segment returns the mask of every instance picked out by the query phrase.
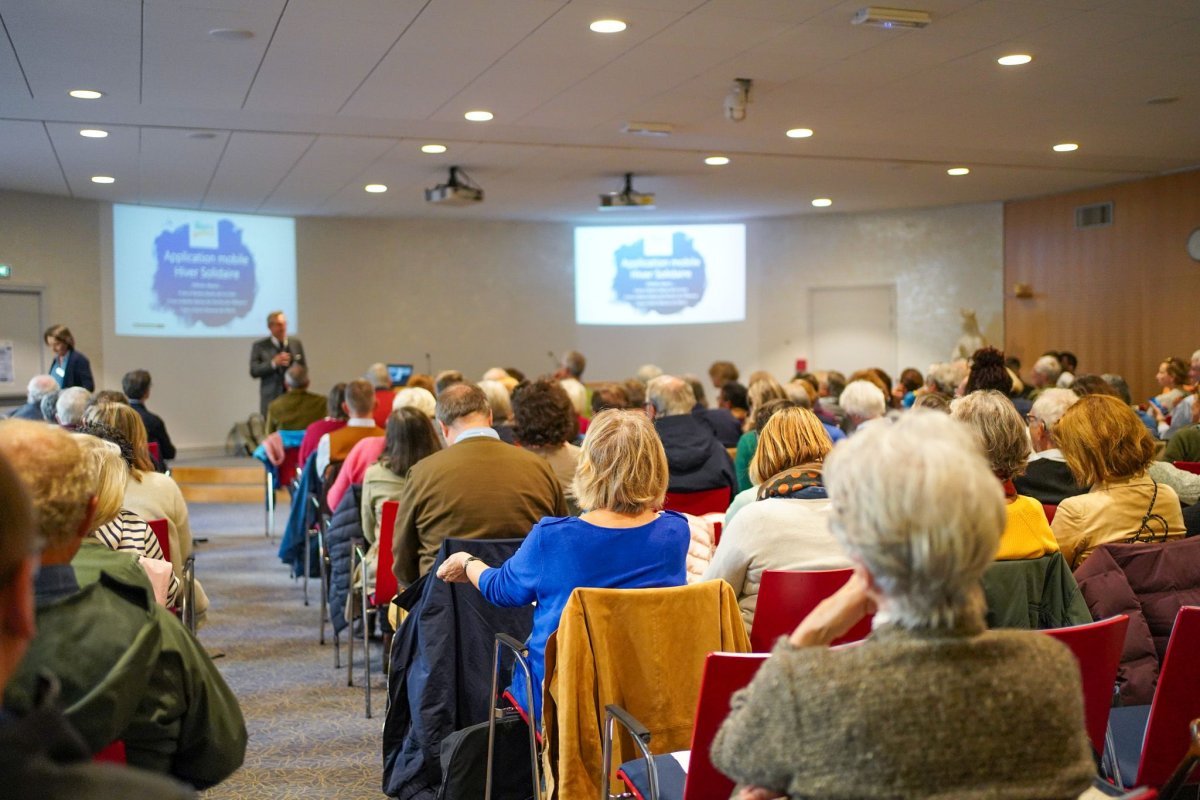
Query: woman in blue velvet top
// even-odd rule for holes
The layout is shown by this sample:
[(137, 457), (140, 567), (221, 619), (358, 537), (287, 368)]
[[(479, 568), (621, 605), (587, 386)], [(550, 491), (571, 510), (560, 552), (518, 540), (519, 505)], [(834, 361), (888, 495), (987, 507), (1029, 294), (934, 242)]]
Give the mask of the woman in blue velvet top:
[[(661, 443), (651, 422), (640, 411), (607, 410), (593, 418), (583, 444), (573, 488), (581, 508), (592, 509), (577, 517), (546, 517), (536, 524), (516, 553), (498, 569), (462, 552), (451, 555), (438, 570), (437, 577), (452, 582), (472, 582), (494, 606), (514, 607), (536, 602), (533, 628), (529, 641), (529, 658), (534, 679), (534, 718), (540, 722), (541, 698), (545, 646), (550, 635), (558, 628), (561, 614), (572, 591), (579, 587), (616, 588), (659, 588), (685, 585), (685, 558), (691, 537), (685, 517), (672, 511), (661, 511), (668, 479), (668, 467)], [(523, 706), (527, 696), (523, 673), (516, 669), (508, 693)]]

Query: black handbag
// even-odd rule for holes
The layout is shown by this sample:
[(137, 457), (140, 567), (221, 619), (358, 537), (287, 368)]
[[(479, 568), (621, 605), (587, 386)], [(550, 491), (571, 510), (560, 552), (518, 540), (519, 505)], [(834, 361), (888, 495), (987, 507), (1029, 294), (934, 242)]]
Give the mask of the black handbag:
[[(452, 733), (443, 740), (440, 755), (441, 773), (444, 778), (437, 795), (437, 800), (480, 800), (484, 797), (486, 780), (489, 722), (482, 722)], [(505, 709), (495, 725), (493, 800), (529, 800), (533, 795), (529, 746), (528, 726), (514, 709)]]

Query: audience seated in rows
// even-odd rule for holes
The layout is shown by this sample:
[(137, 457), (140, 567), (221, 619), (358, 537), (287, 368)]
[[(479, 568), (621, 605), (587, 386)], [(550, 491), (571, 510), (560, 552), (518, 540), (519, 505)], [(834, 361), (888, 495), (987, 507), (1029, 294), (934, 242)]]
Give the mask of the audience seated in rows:
[(1036, 559), (1060, 550), (1040, 502), (1030, 497), (1019, 495), (1011, 480), (1025, 470), (1030, 452), (1030, 447), (1024, 423), (1010, 400), (999, 391), (992, 389), (973, 392), (955, 400), (951, 405), (951, 416), (967, 425), (978, 440), (994, 474), (1005, 489), (1006, 505), (1006, 523), (995, 559), (1002, 560)]
[(298, 464), (303, 465), (307, 464), (309, 457), (316, 451), (320, 441), (325, 434), (330, 433), (345, 426), (349, 415), (345, 402), (345, 391), (347, 385), (343, 382), (338, 382), (331, 388), (326, 398), (326, 410), (323, 418), (307, 426), (300, 447), (298, 455)]
[(691, 412), (711, 427), (719, 442), (726, 448), (736, 447), (738, 441), (743, 432), (741, 422), (725, 407), (707, 408), (704, 388), (699, 379), (694, 376), (684, 376), (684, 380), (691, 386), (696, 402)]
[[(125, 800), (142, 797), (175, 800), (195, 797), (188, 787), (174, 780), (136, 768), (91, 763), (92, 751), (59, 710), (59, 686), (54, 680), (44, 680), (38, 685), (33, 702), (21, 714), (5, 699), (0, 705), (0, 784), (8, 797), (39, 797), (43, 800), (76, 800), (85, 796), (94, 800)], [(45, 542), (39, 542), (38, 524), (26, 488), (5, 456), (0, 453), (0, 617), (5, 621), (0, 627), (0, 693), (4, 694), (35, 636), (34, 576), (38, 569), (38, 553)]]
[[(1025, 632), (985, 631), (980, 578), (993, 560), (1006, 519), (1001, 488), (967, 429), (937, 413), (913, 412), (894, 423), (871, 426), (835, 448), (823, 471), (833, 507), (831, 528), (856, 565), (854, 577), (799, 625), (788, 641), (782, 639), (746, 690), (734, 696), (732, 707), (712, 746), (713, 763), (738, 783), (762, 790), (760, 796), (922, 797), (1008, 796), (1075, 799), (1087, 788), (1095, 771), (1084, 727), (1079, 670), (1070, 652), (1057, 642)], [(875, 613), (874, 631), (866, 642), (850, 648), (830, 649), (826, 646), (871, 611)]]
[(69, 430), (74, 428), (82, 423), (85, 411), (91, 399), (91, 394), (88, 390), (81, 387), (76, 386), (62, 390), (58, 395), (55, 407), (55, 419), (59, 425)]
[(346, 383), (345, 404), (349, 417), (344, 427), (322, 435), (317, 446), (315, 467), (317, 475), (321, 476), (327, 488), (333, 485), (332, 478), (327, 479), (327, 471), (330, 465), (343, 463), (356, 443), (365, 438), (384, 435), (384, 430), (376, 426), (374, 416), (376, 397), (375, 390), (367, 380), (357, 379)]
[(35, 584), (38, 634), (7, 688), (4, 706), (22, 714), (35, 706), (39, 672), (48, 671), (60, 680), (68, 716), (94, 754), (117, 739), (123, 742), (128, 764), (175, 777), (202, 789), (220, 782), (242, 764), (247, 736), (238, 703), (201, 646), (171, 613), (154, 602), (150, 584), (132, 555), (113, 551), (88, 536), (96, 504), (94, 463), (65, 432), (32, 421), (0, 422), (0, 455), (19, 464), (38, 516), (38, 530), (45, 544)]
[(1163, 437), (1170, 429), (1171, 419), (1175, 406), (1187, 396), (1184, 386), (1188, 376), (1188, 365), (1179, 357), (1169, 357), (1160, 363), (1156, 376), (1156, 380), (1161, 388), (1161, 392), (1148, 400), (1148, 410), (1156, 420), (1158, 434)]
[(793, 406), (782, 406), (770, 416), (761, 431), (758, 446), (750, 466), (751, 476), (759, 488), (746, 491), (756, 493), (757, 499), (740, 509), (724, 531), (703, 579), (723, 579), (733, 587), (747, 631), (753, 624), (762, 574), (767, 569), (802, 570), (835, 569), (852, 566), (848, 558), (827, 527), (830, 509), (822, 478), (822, 465), (833, 446), (820, 421), (811, 411)]
[(326, 397), (307, 390), (310, 384), (308, 369), (305, 365), (297, 363), (289, 367), (284, 375), (285, 392), (271, 401), (267, 409), (265, 429), (267, 434), (280, 430), (297, 431), (306, 429), (325, 415), (326, 407)]
[(848, 432), (853, 433), (868, 426), (875, 421), (883, 417), (887, 409), (887, 395), (877, 383), (863, 379), (850, 382), (842, 392), (839, 402), (847, 417), (846, 426)]
[(411, 468), (404, 489), (393, 547), (393, 569), (401, 586), (406, 586), (428, 571), (444, 538), (523, 538), (538, 520), (547, 516), (566, 516), (567, 508), (561, 485), (545, 460), (523, 449), (502, 443), (491, 426), (491, 413), (484, 392), (472, 384), (449, 385), (437, 398), (437, 418), (448, 448), (425, 458)]
[(1191, 391), (1188, 396), (1181, 399), (1173, 410), (1170, 424), (1161, 437), (1169, 441), (1178, 432), (1196, 423), (1197, 419), (1200, 415), (1200, 401), (1195, 400), (1197, 389), (1200, 385), (1200, 350), (1196, 350), (1191, 355), (1189, 364), (1186, 389), (1190, 387)]
[[(529, 642), (529, 659), (535, 685), (533, 719), (540, 723), (541, 683), (544, 677), (545, 647), (573, 590), (578, 587), (621, 588), (655, 588), (685, 585), (685, 559), (690, 539), (686, 519), (676, 512), (659, 512), (668, 486), (668, 466), (662, 443), (647, 418), (637, 411), (608, 410), (594, 418), (584, 443), (575, 480), (575, 493), (581, 507), (591, 509), (581, 516), (544, 519), (532, 527), (519, 550), (498, 569), (460, 552), (445, 559), (436, 575), (444, 581), (473, 583), (488, 601), (503, 608), (535, 604), (534, 625)], [(517, 670), (508, 692), (520, 703), (527, 696), (523, 673)]]
[(771, 377), (752, 383), (747, 392), (749, 411), (743, 423), (744, 432), (737, 443), (734, 464), (738, 491), (744, 491), (752, 487), (753, 483), (749, 475), (749, 465), (757, 446), (758, 431), (766, 418), (760, 418), (758, 411), (769, 402), (776, 400), (787, 400), (787, 393), (779, 383)]
[(705, 421), (693, 415), (692, 410), (696, 404), (692, 388), (684, 379), (662, 374), (647, 385), (647, 413), (653, 422), (666, 454), (669, 471), (668, 493), (688, 493), (727, 488), (731, 500), (736, 488), (733, 465), (725, 448), (717, 438), (711, 426)]
[(391, 377), (386, 365), (381, 362), (376, 362), (369, 367), (363, 378), (373, 385), (375, 396), (375, 402), (373, 414), (376, 426), (382, 429), (386, 426), (386, 421), (393, 407), (394, 391), (391, 381)]
[(1027, 418), (1027, 425), (1033, 451), (1024, 472), (1013, 477), (1013, 482), (1017, 491), (1042, 503), (1056, 505), (1066, 498), (1087, 492), (1089, 487), (1077, 484), (1056, 441), (1054, 428), (1070, 406), (1074, 405), (1079, 396), (1070, 389), (1049, 388), (1042, 392), (1032, 406)]
[(1165, 448), (1164, 459), (1170, 461), (1200, 462), (1200, 411), (1200, 404), (1193, 400), (1198, 395), (1194, 393), (1187, 396), (1194, 402), (1188, 403), (1181, 402), (1176, 406), (1172, 420), (1173, 427), (1177, 418), (1186, 422), (1175, 429)]

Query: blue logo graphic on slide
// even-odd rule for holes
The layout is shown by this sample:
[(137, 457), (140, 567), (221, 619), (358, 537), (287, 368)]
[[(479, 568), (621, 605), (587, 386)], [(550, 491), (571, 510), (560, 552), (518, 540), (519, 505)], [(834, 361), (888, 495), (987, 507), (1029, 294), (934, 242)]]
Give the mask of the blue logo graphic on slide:
[(253, 307), (256, 293), (255, 259), (242, 240), (242, 233), (230, 220), (222, 219), (214, 226), (207, 222), (195, 222), (162, 232), (155, 240), (156, 268), (153, 287), (159, 309), (172, 312), (188, 325), (199, 323), (211, 327), (218, 327), (247, 315)]
[(698, 304), (704, 295), (707, 284), (704, 258), (693, 248), (693, 240), (681, 231), (672, 234), (672, 252), (668, 255), (646, 255), (644, 239), (617, 249), (614, 254), (617, 271), (613, 286), (618, 301), (627, 303), (642, 312), (654, 311), (660, 314), (674, 314)]

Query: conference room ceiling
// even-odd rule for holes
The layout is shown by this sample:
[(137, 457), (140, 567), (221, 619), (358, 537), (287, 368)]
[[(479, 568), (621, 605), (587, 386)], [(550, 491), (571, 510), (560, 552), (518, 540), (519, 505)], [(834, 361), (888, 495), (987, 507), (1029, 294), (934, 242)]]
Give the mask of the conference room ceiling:
[[(275, 214), (467, 219), (648, 221), (716, 220), (946, 205), (1036, 196), (1200, 166), (1200, 3), (1193, 0), (887, 0), (886, 5), (926, 10), (933, 24), (922, 30), (886, 30), (849, 23), (868, 0), (140, 0), (0, 0), (0, 188), (99, 200)], [(421, 190), (445, 181), (450, 165), (459, 165), (486, 190), (486, 202), (470, 207), (429, 206)], [(625, 172), (634, 172), (634, 189), (658, 194), (656, 211), (596, 212), (598, 192), (618, 191)], [(727, 121), (722, 105), (736, 77), (755, 81), (744, 122)], [(621, 132), (632, 121), (670, 124), (673, 134), (655, 139)], [(599, 18), (622, 18), (629, 28), (619, 34), (593, 34), (588, 23)], [(995, 59), (1011, 52), (1032, 54), (1029, 65), (1003, 68)], [(462, 114), (478, 108), (495, 113), (490, 123), (467, 122)], [(101, 100), (72, 100), (72, 89), (99, 89)], [(248, 39), (210, 36), (216, 28), (252, 32)], [(811, 139), (788, 139), (786, 129), (813, 128)], [(106, 129), (107, 139), (83, 138), (81, 128)], [(429, 142), (449, 148), (438, 156), (420, 151)], [(1063, 141), (1081, 145), (1075, 153), (1052, 152)], [(730, 158), (724, 167), (704, 165), (712, 154)], [(388, 185), (386, 194), (363, 192), (370, 182)], [(832, 198), (832, 208), (812, 208), (816, 197)], [(971, 169), (963, 178), (946, 175), (951, 166)], [(90, 182), (97, 174), (115, 178), (108, 186)]]

